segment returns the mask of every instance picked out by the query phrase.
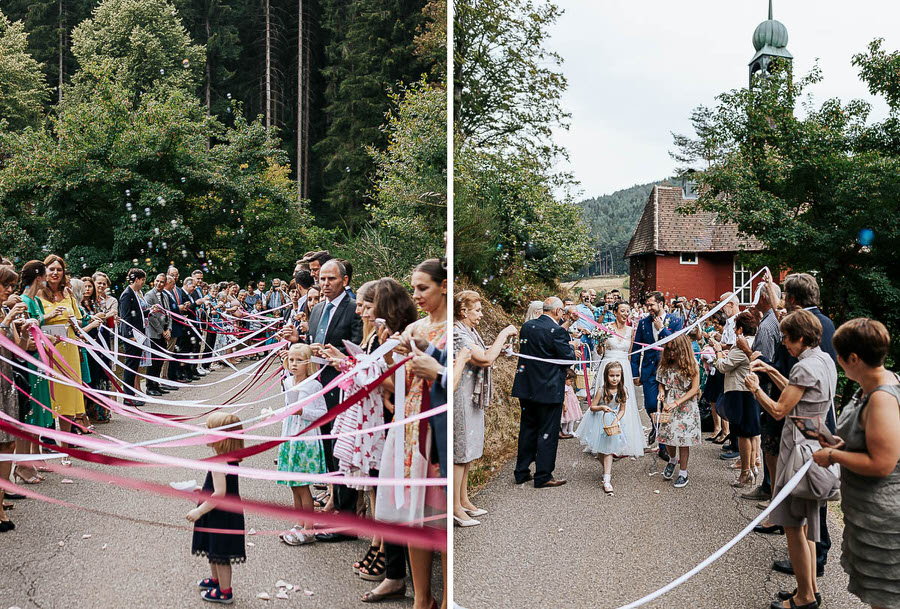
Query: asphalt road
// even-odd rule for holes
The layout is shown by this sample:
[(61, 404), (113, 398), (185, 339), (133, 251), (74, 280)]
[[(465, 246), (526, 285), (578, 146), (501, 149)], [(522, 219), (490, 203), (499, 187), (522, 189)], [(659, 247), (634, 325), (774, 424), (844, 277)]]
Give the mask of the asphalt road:
[[(208, 562), (190, 554), (191, 532), (131, 522), (27, 499), (18, 501), (9, 515), (18, 528), (0, 535), (0, 608), (89, 608), (208, 607), (199, 597), (196, 581), (209, 575)], [(309, 609), (363, 607), (358, 598), (376, 584), (359, 579), (351, 565), (366, 553), (368, 540), (292, 547), (283, 544), (275, 534), (247, 536), (247, 563), (234, 566), (235, 607), (295, 606)], [(72, 484), (61, 484), (63, 476), (49, 473), (45, 482), (26, 488), (82, 506), (157, 523), (189, 525), (184, 516), (194, 505), (185, 501), (74, 478)], [(75, 462), (76, 466), (163, 483), (195, 479), (201, 484), (206, 472), (176, 468), (116, 468)], [(97, 432), (128, 441), (140, 441), (179, 433), (114, 415), (113, 423), (97, 426)], [(241, 497), (291, 505), (290, 490), (273, 482), (241, 478)], [(247, 513), (246, 526), (261, 532), (288, 529), (290, 522)], [(221, 394), (225, 383), (206, 388), (192, 387), (168, 395), (181, 399), (201, 399)], [(259, 414), (261, 409), (283, 407), (283, 398), (272, 389), (273, 397), (238, 414), (244, 419)], [(166, 450), (168, 454), (196, 458), (211, 456), (210, 448), (200, 446)], [(248, 458), (243, 465), (274, 469), (275, 450)], [(275, 584), (280, 578), (296, 587), (287, 600), (275, 599)], [(412, 607), (412, 583), (407, 577), (407, 598), (378, 605), (387, 608)], [(434, 591), (438, 599), (441, 593), (441, 562), (434, 560)], [(280, 435), (281, 425), (273, 425), (256, 433)], [(223, 370), (204, 378), (212, 381), (227, 375)], [(153, 407), (161, 412), (183, 412), (175, 408)], [(268, 592), (273, 600), (256, 599), (260, 592)]]
[[(527, 609), (532, 608), (615, 609), (657, 590), (694, 567), (727, 542), (760, 513), (753, 502), (745, 500), (729, 485), (736, 477), (718, 457), (719, 447), (707, 442), (693, 451), (689, 466), (690, 482), (684, 489), (675, 489), (658, 474), (649, 476), (665, 465), (650, 454), (638, 460), (623, 459), (613, 464), (612, 479), (616, 494), (609, 498), (602, 492), (601, 462), (582, 452), (578, 439), (561, 440), (554, 477), (568, 479), (566, 486), (537, 490), (530, 484), (514, 485), (512, 463), (504, 464), (498, 475), (473, 501), (491, 512), (480, 519), (482, 526), (454, 530), (454, 600), (465, 609)], [(769, 570), (773, 560), (787, 557), (785, 537), (750, 534), (711, 566), (665, 596), (644, 606), (671, 609), (766, 609), (778, 590), (792, 590), (796, 584), (793, 578)], [(825, 608), (860, 609), (866, 607), (846, 591), (847, 578), (839, 564), (841, 524), (831, 517), (829, 523), (833, 544), (825, 575), (819, 582)]]

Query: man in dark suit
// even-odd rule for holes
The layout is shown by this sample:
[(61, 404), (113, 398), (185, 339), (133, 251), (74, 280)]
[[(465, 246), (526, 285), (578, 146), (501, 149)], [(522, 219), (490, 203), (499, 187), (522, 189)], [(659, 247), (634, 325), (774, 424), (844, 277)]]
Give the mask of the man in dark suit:
[[(123, 292), (119, 298), (119, 316), (120, 320), (119, 331), (120, 336), (143, 344), (146, 331), (146, 303), (140, 293), (146, 279), (146, 275), (144, 271), (138, 268), (132, 268), (128, 274), (129, 285)], [(134, 396), (135, 373), (139, 367), (143, 348), (125, 342), (123, 349), (124, 361), (123, 391), (130, 396)], [(144, 402), (132, 399), (125, 399), (124, 404), (131, 406), (143, 406)]]
[[(193, 354), (199, 350), (201, 342), (194, 330), (196, 329), (196, 316), (195, 312), (197, 296), (194, 294), (195, 286), (193, 277), (188, 277), (183, 280), (183, 287), (176, 290), (180, 313), (191, 321), (183, 322), (188, 326), (182, 326), (182, 335), (179, 340), (178, 349), (183, 359), (192, 359)], [(182, 382), (192, 382), (201, 378), (196, 369), (196, 365), (192, 364), (182, 363), (180, 367), (183, 375)]]
[[(317, 346), (331, 345), (345, 353), (344, 340), (359, 345), (362, 340), (362, 319), (355, 313), (356, 303), (345, 291), (348, 279), (345, 267), (335, 260), (330, 260), (320, 268), (319, 278), (323, 299), (311, 310), (309, 322), (308, 342)], [(334, 484), (334, 505), (337, 510), (355, 514), (358, 493), (344, 485)], [(323, 440), (327, 467), (331, 473), (338, 470), (333, 455), (334, 440)], [(321, 383), (325, 385), (332, 381), (340, 372), (331, 366), (325, 368), (320, 376)], [(340, 390), (336, 388), (325, 395), (325, 400), (329, 409), (334, 408), (340, 401)], [(352, 537), (339, 533), (328, 533), (315, 536), (321, 541), (343, 541)], [(331, 430), (331, 422), (322, 427), (321, 433), (328, 434)]]
[[(652, 344), (682, 329), (683, 323), (679, 317), (663, 313), (664, 297), (661, 292), (651, 292), (646, 297), (645, 301), (649, 314), (639, 321), (634, 338), (635, 346), (639, 343)], [(658, 408), (659, 386), (656, 376), (660, 355), (660, 351), (649, 349), (631, 356), (632, 373), (635, 386), (643, 386), (643, 390), (645, 410), (652, 419)], [(669, 455), (664, 445), (659, 444), (659, 457), (668, 461)], [(648, 439), (648, 444), (652, 445), (656, 437), (656, 427), (654, 426)]]
[[(562, 486), (566, 481), (553, 479), (560, 427), (560, 421), (564, 398), (566, 365), (520, 358), (512, 389), (512, 396), (520, 399), (521, 414), (517, 462), (514, 475), (517, 485), (533, 479), (535, 488)], [(570, 317), (561, 322), (566, 315), (563, 303), (559, 298), (553, 297), (543, 302), (543, 315), (524, 324), (520, 332), (520, 354), (547, 359), (576, 360), (575, 351), (567, 328), (578, 314), (570, 312)], [(535, 472), (533, 477), (529, 466), (535, 462)]]

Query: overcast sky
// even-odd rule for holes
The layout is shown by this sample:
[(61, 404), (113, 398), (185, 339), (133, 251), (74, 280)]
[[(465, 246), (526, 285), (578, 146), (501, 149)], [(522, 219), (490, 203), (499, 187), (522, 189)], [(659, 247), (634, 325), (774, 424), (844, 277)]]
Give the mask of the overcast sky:
[[(716, 94), (748, 85), (748, 63), (755, 52), (751, 37), (756, 26), (767, 18), (768, 0), (554, 0), (565, 12), (553, 29), (549, 47), (560, 54), (569, 86), (562, 103), (572, 114), (570, 131), (558, 130), (555, 141), (569, 150), (572, 170), (584, 197), (597, 196), (670, 175), (675, 166), (668, 153), (673, 148), (671, 132), (692, 134), (688, 120), (692, 109), (701, 104), (713, 105)], [(812, 90), (815, 100), (864, 98), (874, 103), (873, 120), (886, 115), (885, 103), (870, 96), (850, 62), (854, 53), (864, 51), (869, 41), (883, 36), (887, 50), (900, 49), (900, 3), (888, 0), (774, 0), (774, 17), (786, 26), (789, 36), (788, 49), (794, 56), (795, 75), (807, 73), (817, 60), (825, 79)]]

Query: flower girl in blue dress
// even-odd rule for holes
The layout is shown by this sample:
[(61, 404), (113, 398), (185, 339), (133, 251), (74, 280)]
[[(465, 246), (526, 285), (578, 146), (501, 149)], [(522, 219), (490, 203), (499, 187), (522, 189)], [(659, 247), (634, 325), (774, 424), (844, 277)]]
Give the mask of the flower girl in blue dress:
[(611, 469), (614, 454), (623, 454), (627, 446), (627, 442), (619, 424), (626, 412), (627, 394), (623, 381), (623, 369), (619, 362), (612, 362), (604, 368), (603, 384), (593, 397), (590, 408), (584, 417), (575, 434), (585, 448), (585, 452), (600, 455), (603, 468), (603, 490), (609, 496), (613, 496), (613, 488), (611, 484)]

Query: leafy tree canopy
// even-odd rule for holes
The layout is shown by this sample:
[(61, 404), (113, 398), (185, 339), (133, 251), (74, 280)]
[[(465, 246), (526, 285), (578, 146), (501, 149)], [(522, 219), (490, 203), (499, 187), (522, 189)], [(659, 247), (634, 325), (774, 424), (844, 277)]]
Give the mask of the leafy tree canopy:
[(0, 11), (0, 132), (5, 128), (18, 129), (28, 126), (36, 126), (41, 120), (43, 102), (49, 95), (49, 89), (44, 81), (41, 66), (27, 51), (27, 36), (22, 22), (12, 22)]
[[(858, 316), (869, 316), (884, 322), (895, 337), (900, 331), (900, 263), (895, 253), (900, 249), (900, 223), (896, 222), (900, 208), (900, 88), (896, 76), (900, 71), (900, 52), (885, 53), (881, 40), (874, 40), (865, 52), (852, 57), (871, 93), (886, 97), (891, 114), (882, 122), (869, 121), (870, 105), (863, 101), (829, 100), (817, 107), (807, 101), (802, 118), (794, 113), (806, 89), (823, 78), (817, 69), (794, 82), (789, 71), (756, 82), (754, 87), (721, 94), (715, 108), (700, 108), (693, 116), (697, 137), (677, 137), (675, 158), (689, 165), (706, 164), (706, 169), (696, 176), (702, 195), (685, 212), (703, 209), (718, 212), (722, 218), (736, 222), (742, 232), (757, 236), (769, 249), (754, 261), (779, 269), (816, 273), (821, 287), (823, 308), (839, 322)], [(895, 344), (894, 357), (900, 352)]]

